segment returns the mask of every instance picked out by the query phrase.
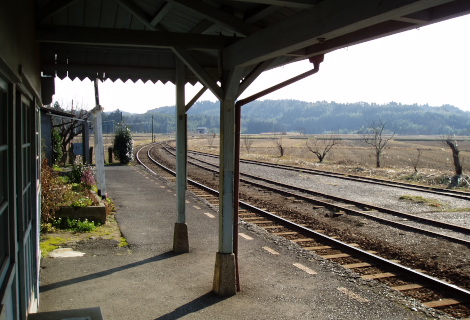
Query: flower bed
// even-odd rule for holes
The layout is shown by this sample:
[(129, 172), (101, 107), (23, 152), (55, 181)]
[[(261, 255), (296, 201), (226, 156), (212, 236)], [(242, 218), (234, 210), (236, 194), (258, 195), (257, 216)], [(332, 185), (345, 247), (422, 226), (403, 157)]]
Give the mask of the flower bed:
[(106, 223), (107, 215), (112, 207), (108, 201), (104, 201), (92, 190), (96, 189), (92, 168), (89, 166), (75, 165), (67, 172), (64, 171), (60, 176), (45, 163), (43, 163), (42, 178), (42, 216), (41, 223), (43, 231), (53, 228), (73, 230), (88, 231), (89, 227)]
[(97, 193), (92, 192), (92, 197), (93, 195), (97, 204), (90, 206), (61, 206), (56, 214), (56, 218), (67, 218), (79, 220), (87, 220), (101, 223), (105, 225), (107, 216), (106, 207), (102, 200), (95, 194)]

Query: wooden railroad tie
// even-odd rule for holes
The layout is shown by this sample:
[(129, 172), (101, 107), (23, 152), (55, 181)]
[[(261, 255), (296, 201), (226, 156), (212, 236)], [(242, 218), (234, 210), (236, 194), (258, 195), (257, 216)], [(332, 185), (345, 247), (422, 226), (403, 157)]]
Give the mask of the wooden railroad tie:
[(282, 236), (287, 235), (294, 235), (298, 234), (298, 232), (292, 231), (286, 231), (288, 232), (283, 232), (273, 233), (274, 235), (278, 235)]
[(342, 253), (338, 253), (340, 254), (323, 255), (319, 255), (322, 257), (328, 259), (335, 259), (339, 258), (350, 257), (350, 254)]
[(351, 269), (367, 267), (373, 266), (372, 265), (368, 263), (363, 262), (361, 263), (346, 264), (341, 266), (347, 269)]
[(393, 286), (392, 288), (398, 291), (405, 291), (415, 289), (423, 288), (423, 286), (419, 284), (406, 284), (408, 285)]
[(423, 303), (424, 306), (432, 308), (447, 306), (459, 304), (461, 303), (460, 301), (452, 299), (440, 299), (442, 300), (431, 301)]
[(313, 239), (307, 238), (298, 238), (300, 239), (295, 239), (289, 240), (296, 243), (299, 242), (307, 242), (314, 241)]
[(245, 217), (254, 216), (255, 214), (256, 213), (246, 212), (244, 213), (239, 213), (239, 217)]
[(373, 274), (367, 275), (362, 275), (361, 278), (366, 279), (378, 279), (385, 278), (394, 277), (397, 275), (392, 273), (386, 272), (384, 273)]
[(329, 246), (314, 246), (310, 247), (305, 247), (302, 249), (309, 250), (319, 250), (330, 249), (333, 247)]

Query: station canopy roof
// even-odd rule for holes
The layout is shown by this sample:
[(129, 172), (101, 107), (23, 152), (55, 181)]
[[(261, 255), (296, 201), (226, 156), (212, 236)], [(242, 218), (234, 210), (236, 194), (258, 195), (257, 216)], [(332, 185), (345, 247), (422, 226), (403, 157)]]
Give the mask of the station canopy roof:
[(466, 0), (302, 0), (36, 0), (37, 39), (40, 43), (42, 72), (44, 76), (56, 76), (61, 79), (68, 77), (72, 79), (101, 79), (164, 82), (174, 82), (176, 59), (180, 58), (187, 65), (186, 82), (193, 84), (204, 79), (217, 82), (225, 72), (237, 68), (246, 77), (268, 69), (305, 59), (358, 43), (470, 13), (470, 1)]

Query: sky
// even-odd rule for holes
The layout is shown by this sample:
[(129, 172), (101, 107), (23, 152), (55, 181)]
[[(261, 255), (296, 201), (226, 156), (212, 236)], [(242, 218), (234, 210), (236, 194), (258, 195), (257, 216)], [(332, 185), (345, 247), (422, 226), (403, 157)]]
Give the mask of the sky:
[[(383, 104), (394, 101), (398, 103), (437, 106), (449, 104), (470, 112), (470, 15), (467, 15), (409, 31), (327, 53), (318, 73), (259, 99), (295, 99), (309, 102), (322, 101), (332, 101), (343, 103), (365, 102)], [(158, 107), (175, 105), (175, 86), (171, 84), (153, 83), (112, 81), (108, 80), (99, 84), (100, 103), (106, 111), (120, 110), (135, 113), (142, 113)], [(75, 105), (87, 110), (94, 108), (94, 87), (90, 80), (85, 81), (56, 78), (56, 93), (53, 99), (63, 106), (70, 106), (73, 99)], [(312, 65), (307, 60), (283, 66), (264, 73), (244, 92), (240, 99), (244, 98), (311, 69)], [(186, 85), (186, 101), (190, 100), (203, 86), (198, 85)], [(208, 90), (199, 100), (217, 101), (214, 95)]]

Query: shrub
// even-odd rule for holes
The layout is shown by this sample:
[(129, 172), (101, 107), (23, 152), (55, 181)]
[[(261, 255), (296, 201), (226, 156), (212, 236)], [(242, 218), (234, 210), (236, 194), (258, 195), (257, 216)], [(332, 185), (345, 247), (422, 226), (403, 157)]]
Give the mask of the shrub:
[(72, 168), (72, 169), (68, 175), (71, 183), (79, 183), (81, 182), (82, 174), (82, 165), (74, 165)]
[(42, 222), (46, 223), (52, 220), (56, 213), (59, 208), (61, 202), (63, 201), (64, 195), (68, 190), (67, 186), (63, 184), (57, 174), (48, 164), (47, 158), (42, 162), (41, 181), (41, 218)]
[(127, 164), (133, 160), (133, 144), (132, 135), (129, 128), (126, 126), (120, 125), (116, 131), (114, 141), (113, 148), (113, 152), (115, 156), (120, 162), (122, 164)]
[(94, 172), (91, 166), (85, 166), (83, 169), (82, 173), (81, 182), (86, 188), (91, 189), (92, 187), (96, 182), (94, 176)]
[(96, 182), (94, 176), (94, 172), (92, 167), (90, 166), (86, 166), (79, 164), (73, 166), (71, 171), (68, 176), (69, 178), (69, 182), (73, 183), (74, 184), (81, 184), (88, 189), (91, 189), (92, 187)]
[(62, 139), (62, 136), (59, 128), (54, 128), (52, 132), (52, 152), (53, 162), (56, 163), (60, 161), (62, 159), (63, 155), (63, 151), (61, 143)]

